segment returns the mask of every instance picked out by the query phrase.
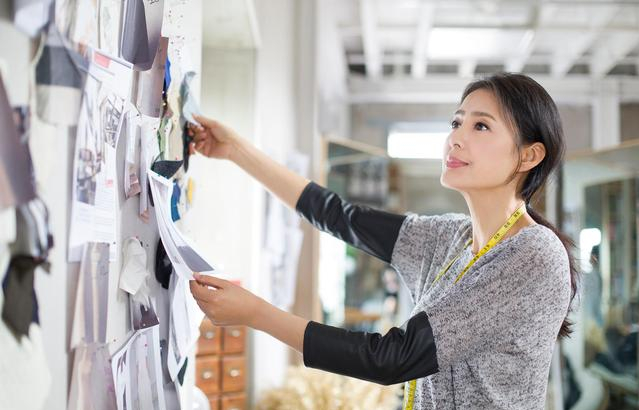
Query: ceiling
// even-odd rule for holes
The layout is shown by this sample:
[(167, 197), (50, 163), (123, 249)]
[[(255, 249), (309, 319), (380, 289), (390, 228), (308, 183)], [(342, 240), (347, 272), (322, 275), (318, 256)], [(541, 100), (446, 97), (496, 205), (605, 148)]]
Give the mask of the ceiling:
[(596, 0), (563, 0), (559, 1), (523, 0), (332, 0), (332, 23), (336, 26), (351, 77), (360, 76), (371, 78), (404, 77), (423, 78), (436, 74), (463, 78), (502, 70), (553, 76), (557, 78), (588, 75), (597, 78), (615, 76), (629, 76), (637, 79), (639, 72), (639, 0), (614, 1)]

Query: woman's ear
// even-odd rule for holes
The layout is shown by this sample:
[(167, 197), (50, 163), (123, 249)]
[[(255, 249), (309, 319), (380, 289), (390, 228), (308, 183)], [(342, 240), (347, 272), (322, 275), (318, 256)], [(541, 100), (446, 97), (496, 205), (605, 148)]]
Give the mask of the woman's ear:
[(536, 142), (532, 144), (525, 147), (522, 152), (522, 161), (520, 171), (528, 171), (532, 169), (540, 163), (545, 158), (546, 152), (545, 146), (541, 142)]

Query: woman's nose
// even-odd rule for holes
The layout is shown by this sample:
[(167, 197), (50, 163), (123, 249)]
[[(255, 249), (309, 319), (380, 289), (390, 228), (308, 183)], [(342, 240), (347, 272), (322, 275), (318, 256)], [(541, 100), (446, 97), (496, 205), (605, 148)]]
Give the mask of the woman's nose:
[(459, 149), (463, 147), (463, 140), (462, 131), (458, 129), (456, 130), (451, 130), (451, 132), (449, 135), (448, 140), (448, 144), (450, 149), (454, 148), (456, 145)]

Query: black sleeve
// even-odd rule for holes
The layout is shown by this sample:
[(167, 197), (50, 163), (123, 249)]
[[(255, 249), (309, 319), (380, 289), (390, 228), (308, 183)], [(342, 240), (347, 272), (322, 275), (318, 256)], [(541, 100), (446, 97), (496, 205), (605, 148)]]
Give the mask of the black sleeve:
[(390, 264), (393, 249), (401, 226), (406, 216), (376, 210), (366, 206), (354, 205), (343, 200), (335, 193), (311, 181), (303, 191), (296, 205), (297, 213), (317, 228), (334, 236)]
[(431, 327), (426, 312), (421, 312), (408, 320), (402, 328), (392, 327), (384, 337), (378, 333), (354, 332), (310, 321), (305, 330), (303, 345), (303, 357), (305, 366), (386, 385), (394, 384), (428, 376), (439, 371), (436, 354), (436, 348)]

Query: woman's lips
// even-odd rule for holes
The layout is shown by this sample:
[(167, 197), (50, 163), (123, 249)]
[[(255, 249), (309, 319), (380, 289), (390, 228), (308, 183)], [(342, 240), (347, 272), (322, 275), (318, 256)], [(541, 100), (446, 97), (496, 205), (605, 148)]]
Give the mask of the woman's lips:
[(446, 161), (446, 166), (449, 168), (459, 168), (468, 165), (468, 164), (455, 158), (451, 158)]

